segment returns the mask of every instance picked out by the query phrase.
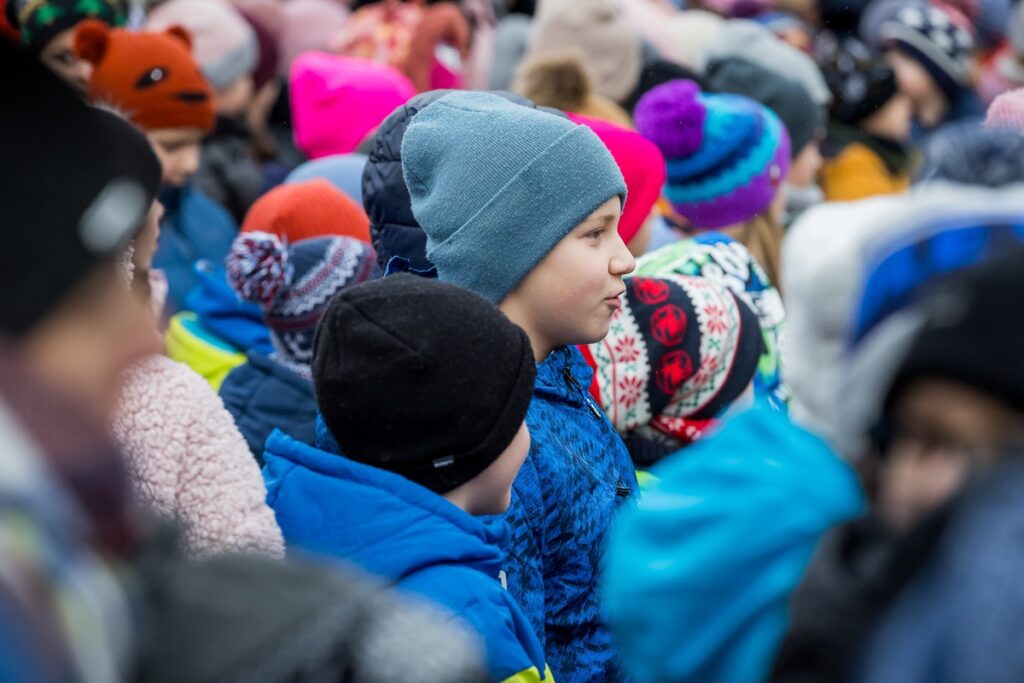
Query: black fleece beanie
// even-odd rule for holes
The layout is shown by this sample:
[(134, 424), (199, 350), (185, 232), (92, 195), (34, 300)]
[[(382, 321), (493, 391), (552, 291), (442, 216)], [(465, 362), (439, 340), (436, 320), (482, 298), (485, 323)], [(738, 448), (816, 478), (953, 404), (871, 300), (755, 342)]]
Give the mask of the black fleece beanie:
[(445, 493), (473, 479), (498, 458), (512, 442), (525, 417), (534, 389), (535, 361), (528, 337), (491, 303), (472, 291), (433, 280), (402, 274), (343, 290), (332, 300), (316, 331), (312, 371), (317, 402), (325, 423), (345, 457), (401, 475), (436, 492)]
[(0, 333), (16, 337), (25, 334), (52, 312), (96, 266), (117, 258), (137, 233), (159, 189), (161, 166), (144, 135), (130, 123), (112, 113), (86, 105), (66, 84), (27, 52), (5, 40), (0, 40), (0, 80), (4, 85), (3, 103), (0, 107), (0, 144), (4, 162), (0, 167), (0, 201), (4, 214), (0, 229)]
[(925, 315), (925, 323), (911, 346), (890, 394), (890, 403), (913, 379), (931, 377), (956, 381), (981, 391), (1024, 414), (1024, 407), (1024, 324), (1017, 312), (1024, 297), (1024, 249), (1016, 248), (988, 262), (943, 279), (920, 303)]

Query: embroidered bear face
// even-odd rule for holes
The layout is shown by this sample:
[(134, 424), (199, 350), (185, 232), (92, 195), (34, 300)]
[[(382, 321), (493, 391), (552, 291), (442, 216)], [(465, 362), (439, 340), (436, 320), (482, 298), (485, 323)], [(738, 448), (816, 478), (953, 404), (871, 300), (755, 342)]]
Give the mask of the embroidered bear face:
[(89, 85), (89, 97), (97, 103), (110, 106), (121, 111), (140, 127), (147, 130), (185, 128), (195, 128), (210, 132), (215, 124), (213, 93), (192, 55), (190, 36), (185, 29), (175, 26), (164, 32), (135, 32), (111, 28), (99, 21), (86, 21), (79, 26), (75, 38), (75, 47), (81, 57), (94, 65)]

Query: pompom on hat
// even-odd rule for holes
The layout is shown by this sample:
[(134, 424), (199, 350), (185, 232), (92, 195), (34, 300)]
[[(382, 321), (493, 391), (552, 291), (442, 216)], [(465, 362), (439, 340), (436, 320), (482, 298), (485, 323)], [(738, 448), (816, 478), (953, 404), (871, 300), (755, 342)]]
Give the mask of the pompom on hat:
[(165, 32), (132, 32), (121, 29), (112, 29), (99, 20), (87, 20), (80, 25), (75, 35), (76, 51), (94, 66), (88, 88), (89, 99), (122, 111), (133, 123), (146, 130), (173, 128), (195, 128), (211, 132), (215, 122), (213, 93), (191, 54), (191, 40), (187, 31), (180, 27), (171, 27)]
[(778, 117), (766, 107), (745, 97), (735, 95), (702, 93), (693, 81), (673, 81), (656, 88), (642, 98), (637, 107), (635, 115), (638, 130), (661, 150), (667, 160), (667, 185), (664, 194), (676, 211), (688, 219), (695, 228), (710, 229), (734, 225), (758, 216), (768, 209), (788, 175), (790, 162), (790, 138)]
[(229, 283), (242, 299), (260, 305), (271, 334), (276, 359), (297, 368), (303, 368), (306, 375), (313, 355), (313, 342), (316, 326), (334, 295), (346, 288), (373, 279), (379, 274), (375, 253), (370, 245), (350, 237), (323, 237), (305, 240), (289, 245), (273, 234), (260, 232), (239, 234), (227, 258), (227, 277)]

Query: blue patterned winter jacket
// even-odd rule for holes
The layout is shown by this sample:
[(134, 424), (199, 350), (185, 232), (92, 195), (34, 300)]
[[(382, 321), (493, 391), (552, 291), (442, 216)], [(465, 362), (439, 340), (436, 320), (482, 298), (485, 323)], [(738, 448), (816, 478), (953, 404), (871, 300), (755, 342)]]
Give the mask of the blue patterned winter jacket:
[(612, 639), (601, 612), (597, 585), (605, 547), (606, 533), (616, 510), (634, 496), (637, 486), (631, 459), (618, 434), (587, 392), (593, 373), (576, 347), (562, 347), (538, 366), (534, 397), (526, 419), (532, 438), (531, 451), (514, 485), (511, 508), (501, 519), (510, 525), (512, 536), (505, 568), (508, 588), (536, 629), (554, 675), (561, 683), (622, 680)]

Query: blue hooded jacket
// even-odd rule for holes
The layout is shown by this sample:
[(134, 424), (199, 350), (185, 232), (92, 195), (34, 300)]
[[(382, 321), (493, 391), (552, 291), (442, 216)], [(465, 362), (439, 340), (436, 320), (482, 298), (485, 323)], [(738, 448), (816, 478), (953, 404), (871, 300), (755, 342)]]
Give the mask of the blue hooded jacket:
[(857, 476), (822, 440), (790, 422), (786, 416), (760, 405), (725, 422), (719, 431), (660, 462), (651, 472), (656, 479), (647, 487), (638, 507), (621, 515), (611, 535), (603, 594), (625, 667), (638, 683), (759, 683), (766, 680), (787, 627), (789, 598), (801, 579), (820, 537), (831, 527), (860, 514), (863, 503)]
[(512, 540), (506, 564), (508, 587), (538, 632), (556, 678), (560, 683), (622, 680), (611, 635), (601, 611), (597, 587), (605, 546), (605, 537), (615, 512), (637, 491), (636, 477), (630, 457), (619, 435), (587, 393), (594, 375), (576, 347), (562, 347), (538, 365), (534, 396), (526, 419), (531, 435), (531, 451), (513, 486), (512, 504), (502, 519), (510, 525)]
[(498, 682), (535, 683), (546, 669), (543, 652), (531, 626), (499, 580), (504, 555), (499, 547), (506, 539), (501, 527), (489, 526), (434, 493), (394, 473), (364, 465), (332, 453), (304, 445), (276, 430), (267, 440), (264, 475), (268, 490), (268, 503), (274, 510), (289, 548), (349, 561), (392, 582), (400, 589), (429, 598), (459, 616), (479, 634), (486, 647), (490, 673)]
[(316, 445), (316, 425), (317, 407), (312, 381), (263, 354), (249, 353), (247, 361), (230, 372), (220, 386), (219, 394), (258, 462), (262, 465), (266, 440), (276, 428), (303, 443)]
[(163, 270), (168, 280), (169, 290), (166, 311), (169, 315), (186, 308), (186, 297), (197, 283), (197, 277), (193, 267), (198, 260), (205, 259), (222, 265), (238, 232), (237, 226), (225, 209), (197, 190), (189, 186), (163, 188), (159, 198), (165, 209), (158, 246), (153, 259), (153, 267)]

